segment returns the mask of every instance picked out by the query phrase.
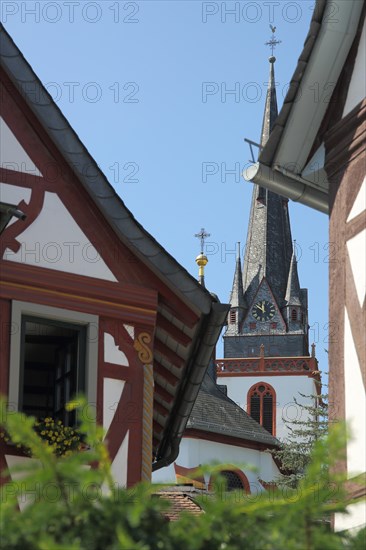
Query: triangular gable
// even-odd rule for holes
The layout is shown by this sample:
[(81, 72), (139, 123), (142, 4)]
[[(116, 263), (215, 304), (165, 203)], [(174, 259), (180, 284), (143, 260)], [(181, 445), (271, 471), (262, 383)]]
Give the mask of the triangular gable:
[[(33, 122), (26, 105), (12, 94), (4, 87), (2, 91), (2, 110), (7, 122), (1, 117), (2, 138), (9, 143), (3, 145), (4, 155), (2, 165), (0, 185), (0, 200), (18, 207), (27, 216), (25, 221), (13, 218), (2, 235), (1, 257), (5, 260), (31, 266), (114, 282), (119, 281), (134, 283), (143, 277), (143, 267), (135, 257), (131, 262), (131, 254), (108, 228), (106, 232), (106, 220), (90, 200), (80, 182), (67, 168), (58, 156), (47, 135), (42, 135), (42, 130)], [(37, 165), (30, 159), (35, 159)]]
[[(67, 209), (58, 194), (45, 191), (42, 209), (31, 225), (17, 236), (17, 240), (21, 245), (15, 253), (9, 248), (5, 249), (3, 258), (7, 260), (54, 270), (77, 274), (87, 277), (91, 277), (113, 281), (118, 281), (96, 249)], [(19, 187), (14, 189), (19, 192)]]
[[(246, 317), (244, 321), (244, 325), (251, 323), (255, 323), (258, 328), (261, 326), (268, 328), (268, 322), (277, 324), (276, 328), (276, 332), (282, 333), (286, 332), (286, 325), (282, 315), (266, 278), (263, 277), (252, 302), (249, 307)], [(275, 312), (269, 321), (261, 323), (256, 318), (253, 313), (255, 304), (269, 302), (273, 305)]]

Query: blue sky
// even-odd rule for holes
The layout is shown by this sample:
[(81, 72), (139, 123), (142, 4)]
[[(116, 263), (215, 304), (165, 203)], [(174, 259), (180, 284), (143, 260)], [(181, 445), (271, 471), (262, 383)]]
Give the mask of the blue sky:
[[(235, 263), (235, 242), (245, 244), (252, 187), (239, 176), (251, 156), (244, 138), (259, 141), (269, 67), (268, 58), (270, 51), (264, 44), (271, 36), (269, 23), (277, 25), (277, 36), (282, 42), (276, 50), (276, 75), (278, 102), (280, 108), (307, 33), (314, 3), (306, 0), (282, 1), (203, 2), (194, 0), (180, 1), (70, 1), (16, 2), (3, 0), (1, 10), (2, 22), (112, 184), (138, 220), (195, 277), (198, 271), (193, 259), (199, 252), (199, 241), (193, 237), (203, 226), (211, 235), (206, 245), (209, 263), (206, 269), (206, 286), (224, 302), (229, 298)], [(309, 288), (309, 312), (312, 341), (316, 341), (321, 370), (327, 370), (328, 326), (328, 220), (325, 215), (291, 202), (290, 211), (293, 238), (297, 240), (301, 286)], [(223, 352), (219, 344), (218, 357)]]

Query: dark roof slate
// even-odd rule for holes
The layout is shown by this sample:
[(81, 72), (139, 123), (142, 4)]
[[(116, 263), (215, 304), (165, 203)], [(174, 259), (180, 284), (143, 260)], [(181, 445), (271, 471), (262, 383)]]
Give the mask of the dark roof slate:
[[(249, 223), (246, 244), (243, 271), (243, 285), (245, 302), (250, 306), (260, 283), (265, 276), (280, 308), (283, 304), (287, 286), (288, 275), (292, 253), (292, 242), (287, 203), (282, 197), (259, 186), (255, 185), (253, 191)], [(261, 136), (261, 146), (264, 147), (268, 140), (278, 115), (275, 81), (274, 66), (275, 58), (270, 56), (270, 74), (266, 99)]]
[(198, 396), (187, 424), (187, 428), (195, 429), (211, 433), (219, 434), (227, 436), (264, 444), (271, 446), (279, 446), (279, 441), (252, 418), (238, 405), (223, 393), (215, 383), (207, 374), (199, 391)]
[(231, 308), (245, 308), (245, 303), (243, 290), (242, 273), (240, 256), (238, 256), (236, 260), (236, 265), (232, 289), (229, 301)]
[(297, 262), (296, 258), (295, 253), (293, 253), (290, 266), (288, 281), (285, 299), (287, 305), (291, 305), (300, 306), (302, 305), (301, 298), (301, 294), (298, 275), (297, 266)]

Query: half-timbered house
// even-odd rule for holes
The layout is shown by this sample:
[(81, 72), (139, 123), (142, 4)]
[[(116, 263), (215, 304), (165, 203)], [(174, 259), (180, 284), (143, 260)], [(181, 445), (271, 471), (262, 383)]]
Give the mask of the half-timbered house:
[[(330, 218), (329, 231), (329, 325), (330, 329), (329, 348), (329, 397), (331, 421), (345, 420), (352, 435), (347, 445), (345, 457), (338, 467), (348, 476), (348, 491), (350, 498), (364, 497), (366, 493), (364, 477), (366, 469), (366, 442), (365, 365), (366, 341), (365, 306), (366, 250), (366, 146), (366, 78), (365, 5), (362, 0), (317, 0), (309, 31), (285, 100), (267, 143), (261, 152), (258, 162), (245, 171), (245, 178), (277, 193), (328, 214)], [(336, 515), (335, 529), (357, 528), (366, 523), (365, 501), (349, 505), (349, 516)]]
[[(66, 402), (76, 393), (85, 393), (89, 406), (95, 408), (97, 421), (104, 426), (115, 479), (119, 484), (130, 486), (141, 480), (150, 480), (152, 471), (173, 462), (178, 455), (179, 443), (227, 313), (227, 306), (220, 303), (187, 272), (134, 218), (110, 184), (6, 31), (1, 26), (1, 222), (2, 228), (0, 269), (1, 347), (0, 392), (8, 398), (9, 407), (40, 418), (50, 416), (70, 426), (76, 421), (65, 409)], [(0, 462), (3, 470), (24, 459), (15, 448), (1, 441)]]

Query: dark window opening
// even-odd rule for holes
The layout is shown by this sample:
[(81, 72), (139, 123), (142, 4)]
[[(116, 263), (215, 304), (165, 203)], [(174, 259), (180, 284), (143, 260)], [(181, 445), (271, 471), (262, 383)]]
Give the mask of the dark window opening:
[(250, 330), (255, 330), (256, 328), (256, 324), (255, 322), (251, 322), (250, 324), (249, 322), (249, 326)]
[(65, 405), (75, 394), (85, 391), (85, 361), (86, 339), (86, 326), (76, 325), (45, 319), (22, 316), (22, 339), (19, 404), (22, 411), (38, 418), (52, 417), (56, 420), (61, 420), (65, 426), (73, 426), (76, 422), (75, 411), (69, 412), (65, 410)]
[(271, 393), (267, 392), (263, 397), (263, 415), (262, 419), (263, 423), (262, 424), (265, 429), (271, 433), (272, 433), (273, 410), (273, 397)]
[(297, 313), (296, 309), (292, 309), (291, 314), (291, 320), (293, 321), (297, 321)]
[(261, 401), (260, 397), (257, 393), (253, 393), (251, 397), (250, 404), (250, 414), (259, 424), (260, 422), (260, 417)]
[(277, 322), (272, 322), (271, 324), (271, 328), (274, 329), (278, 328), (277, 327)]
[(244, 487), (243, 483), (238, 474), (233, 471), (228, 470), (220, 471), (220, 475), (225, 479), (226, 483), (226, 487), (228, 491), (232, 491), (237, 490), (244, 489)]
[(258, 383), (248, 391), (248, 412), (250, 416), (266, 429), (270, 433), (274, 436), (275, 430), (275, 408), (274, 390), (268, 384), (262, 383)]
[(235, 324), (236, 322), (236, 311), (230, 311), (230, 324)]

